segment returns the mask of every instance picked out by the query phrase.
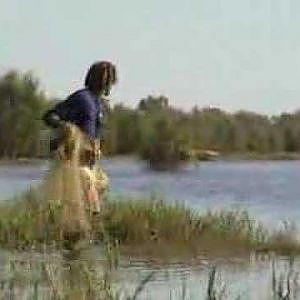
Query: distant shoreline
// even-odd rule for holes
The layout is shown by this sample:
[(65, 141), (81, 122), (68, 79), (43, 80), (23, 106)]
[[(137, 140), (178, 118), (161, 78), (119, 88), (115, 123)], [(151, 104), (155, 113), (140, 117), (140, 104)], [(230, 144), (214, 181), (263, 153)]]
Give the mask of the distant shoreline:
[[(218, 158), (212, 159), (198, 159), (199, 162), (209, 161), (213, 162), (214, 161), (264, 161), (287, 161), (300, 160), (300, 152), (279, 152), (277, 153), (267, 153), (263, 154), (259, 153), (242, 153), (220, 154)], [(14, 159), (0, 158), (0, 165), (36, 165), (43, 164), (52, 158), (20, 158)], [(133, 155), (114, 155), (112, 156), (108, 155), (104, 155), (103, 158), (104, 160), (109, 159), (121, 160), (126, 161), (130, 160), (134, 161), (135, 160), (139, 161), (141, 160)]]
[(260, 160), (279, 161), (283, 161), (300, 160), (300, 153), (298, 152), (280, 152), (276, 153), (267, 153), (263, 154), (259, 153), (240, 153), (226, 154), (221, 154), (219, 160), (232, 161), (255, 161)]
[(7, 165), (36, 165), (43, 164), (48, 161), (50, 160), (48, 159), (28, 158), (9, 159), (6, 158), (0, 158), (0, 166)]

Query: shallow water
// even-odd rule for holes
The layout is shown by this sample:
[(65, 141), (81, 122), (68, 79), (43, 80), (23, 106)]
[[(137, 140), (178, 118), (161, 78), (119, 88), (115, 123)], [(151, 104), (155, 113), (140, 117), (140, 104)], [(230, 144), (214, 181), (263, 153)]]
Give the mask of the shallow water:
[[(155, 299), (159, 300), (172, 299), (206, 299), (209, 274), (213, 266), (217, 266), (217, 273), (215, 283), (216, 291), (224, 290), (226, 297), (219, 299), (239, 299), (264, 300), (273, 299), (272, 294), (272, 269), (270, 260), (252, 258), (247, 261), (235, 258), (229, 259), (216, 258), (209, 261), (203, 256), (183, 263), (177, 262), (170, 263), (152, 262), (141, 260), (121, 259), (118, 268), (112, 271), (109, 281), (115, 286), (121, 295), (121, 299), (128, 299), (127, 296), (132, 296), (141, 282), (151, 274), (151, 279), (146, 283), (137, 299)], [(67, 289), (75, 283), (76, 288), (80, 283), (80, 273), (83, 265), (92, 267), (98, 274), (102, 274), (105, 267), (105, 262), (100, 254), (102, 249), (96, 247), (90, 247), (87, 252), (83, 251), (80, 256), (72, 259), (55, 252), (37, 253), (33, 252), (13, 253), (2, 251), (0, 257), (1, 264), (0, 270), (0, 299), (52, 299), (48, 290), (53, 289), (52, 284), (45, 284), (43, 279), (38, 282), (38, 291), (34, 296), (34, 285), (36, 278), (44, 278), (43, 265), (54, 271), (53, 276), (59, 282), (54, 282), (55, 288), (63, 279), (63, 288)], [(278, 281), (280, 274), (284, 274), (283, 281), (287, 278), (287, 274), (291, 271), (291, 289), (294, 296), (287, 299), (300, 299), (299, 280), (299, 261), (295, 262), (292, 269), (288, 267), (290, 262), (284, 258), (276, 260), (276, 276)], [(62, 277), (63, 272), (68, 275)], [(5, 293), (5, 298), (1, 297)]]
[[(111, 178), (111, 192), (112, 196), (121, 195), (127, 197), (149, 197), (154, 194), (159, 195), (170, 201), (184, 201), (186, 205), (201, 210), (238, 207), (247, 209), (255, 217), (272, 227), (277, 226), (281, 220), (288, 220), (299, 224), (300, 216), (300, 183), (300, 161), (276, 161), (240, 162), (204, 162), (197, 165), (189, 165), (175, 173), (159, 173), (148, 170), (143, 163), (127, 160), (107, 160), (103, 162), (103, 166)], [(209, 261), (202, 256), (189, 262), (168, 264), (131, 259), (122, 260), (117, 276), (125, 288), (132, 290), (141, 280), (154, 271), (152, 281), (148, 283), (140, 299), (182, 299), (182, 295), (185, 285), (187, 289), (187, 299), (202, 299), (206, 290), (207, 280), (209, 271), (212, 265), (218, 265), (222, 279), (227, 285), (229, 295), (226, 299), (234, 299), (232, 295), (243, 294), (242, 299), (270, 299), (266, 293), (271, 291), (271, 282), (270, 261), (246, 261), (235, 258), (231, 260), (221, 258), (215, 261)], [(47, 164), (34, 166), (6, 165), (0, 165), (0, 199), (7, 199), (20, 193), (31, 185), (36, 185), (41, 181), (47, 170)], [(99, 259), (100, 249), (94, 248), (95, 260)], [(280, 259), (280, 264), (284, 266), (284, 259)]]

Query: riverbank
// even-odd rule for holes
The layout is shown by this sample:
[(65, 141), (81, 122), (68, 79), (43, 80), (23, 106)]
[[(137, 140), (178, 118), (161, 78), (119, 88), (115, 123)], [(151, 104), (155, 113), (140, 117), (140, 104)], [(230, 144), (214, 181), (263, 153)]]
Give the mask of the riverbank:
[(49, 160), (50, 159), (32, 158), (25, 158), (11, 159), (4, 158), (0, 159), (0, 166), (15, 166), (13, 165), (19, 166), (23, 166), (21, 165), (28, 166), (32, 165), (34, 166), (44, 164), (48, 162)]
[(300, 153), (296, 152), (279, 152), (277, 153), (240, 153), (226, 154), (220, 155), (220, 156), (219, 160), (230, 161), (255, 161), (259, 160), (280, 161), (300, 160)]
[[(203, 161), (243, 161), (257, 161), (261, 160), (272, 161), (283, 161), (300, 160), (300, 152), (285, 152), (263, 153), (246, 152), (244, 153), (220, 153), (212, 151), (208, 151), (208, 153), (200, 155), (196, 158), (192, 158), (187, 160), (187, 162), (191, 161), (192, 162), (196, 160), (200, 162)], [(131, 155), (125, 155), (105, 156), (104, 154), (104, 158), (122, 160), (126, 161), (131, 160), (140, 160), (137, 156)]]
[(200, 255), (247, 255), (251, 253), (263, 253), (275, 252), (279, 254), (292, 255), (300, 255), (300, 245), (295, 237), (295, 232), (289, 227), (276, 232), (271, 232), (267, 230), (244, 211), (225, 211), (200, 213), (176, 203), (171, 204), (159, 199), (153, 200), (134, 200), (119, 199), (109, 200), (104, 206), (100, 215), (91, 217), (90, 221), (91, 227), (88, 237), (80, 232), (69, 234), (61, 231), (62, 204), (54, 200), (48, 201), (43, 201), (38, 190), (32, 190), (18, 199), (1, 203), (0, 208), (0, 245), (3, 247), (25, 249), (54, 243), (59, 247), (73, 247), (80, 238), (98, 243), (107, 242), (118, 247), (121, 253), (137, 256), (170, 258), (180, 256), (190, 257)]
[[(231, 153), (227, 154), (221, 153), (217, 156), (214, 156), (213, 159), (205, 158), (197, 160), (200, 161), (233, 161), (231, 162), (238, 161), (255, 161), (259, 160), (280, 161), (300, 160), (300, 152), (288, 152), (266, 153), (254, 153), (248, 152), (250, 153)], [(0, 165), (37, 165), (42, 164), (49, 161), (51, 159), (41, 158), (20, 158), (16, 159), (0, 158)], [(122, 161), (143, 161), (134, 155), (103, 155), (102, 159), (112, 159)]]

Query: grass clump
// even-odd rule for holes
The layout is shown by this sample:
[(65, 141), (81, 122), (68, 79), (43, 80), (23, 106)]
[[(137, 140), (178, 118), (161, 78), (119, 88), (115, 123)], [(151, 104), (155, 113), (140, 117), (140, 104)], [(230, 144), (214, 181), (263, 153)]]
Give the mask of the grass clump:
[(22, 197), (8, 201), (3, 201), (0, 205), (0, 242), (3, 246), (14, 247), (20, 247), (34, 244), (40, 242), (44, 243), (45, 242), (56, 241), (60, 239), (60, 223), (59, 221), (62, 210), (62, 206), (58, 202), (52, 201), (40, 201), (38, 190), (32, 189), (25, 193)]
[(203, 214), (198, 213), (178, 203), (168, 203), (161, 200), (145, 200), (135, 201), (131, 200), (125, 201), (110, 201), (106, 206), (103, 212), (103, 220), (104, 230), (111, 239), (118, 240), (124, 248), (139, 254), (150, 252), (149, 254), (162, 254), (162, 252), (170, 253), (170, 245), (173, 253), (179, 250), (186, 250), (190, 253), (195, 253), (203, 252), (210, 253), (214, 252), (227, 253), (241, 251), (251, 251), (259, 248), (263, 245), (271, 245), (272, 238), (268, 235), (267, 231), (249, 216), (247, 212), (241, 211), (223, 211), (214, 213), (210, 212)]
[[(249, 216), (248, 212), (235, 210), (201, 213), (197, 212), (178, 203), (171, 203), (160, 200), (129, 200), (121, 199), (106, 202), (100, 215), (90, 218), (91, 227), (88, 239), (99, 241), (109, 241), (118, 244), (123, 251), (138, 255), (160, 255), (172, 256), (182, 252), (195, 255), (200, 253), (224, 255), (229, 254), (237, 255), (254, 251), (261, 252), (273, 251), (280, 254), (298, 254), (300, 250), (300, 245), (295, 238), (295, 232), (287, 228), (277, 232), (270, 232)], [(40, 201), (38, 190), (31, 190), (20, 200), (2, 202), (0, 206), (0, 242), (3, 246), (12, 247), (24, 247), (41, 244), (64, 243), (70, 238), (63, 235), (61, 229), (61, 218), (63, 210), (62, 205), (55, 201)]]

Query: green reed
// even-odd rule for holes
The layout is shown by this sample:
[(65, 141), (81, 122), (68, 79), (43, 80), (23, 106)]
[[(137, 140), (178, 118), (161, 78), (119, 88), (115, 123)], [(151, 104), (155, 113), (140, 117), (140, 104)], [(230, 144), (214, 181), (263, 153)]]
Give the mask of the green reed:
[[(133, 254), (144, 255), (159, 255), (164, 252), (169, 256), (181, 252), (194, 255), (200, 252), (208, 252), (212, 254), (232, 254), (256, 252), (261, 253), (274, 252), (287, 255), (292, 254), (298, 254), (300, 250), (300, 245), (295, 237), (295, 231), (291, 226), (275, 232), (268, 231), (258, 222), (252, 218), (246, 211), (233, 210), (199, 213), (176, 202), (172, 203), (158, 199), (138, 200), (119, 199), (107, 201), (104, 205), (100, 215), (89, 217), (90, 229), (88, 236), (84, 235), (83, 239), (114, 244), (121, 251), (128, 251)], [(81, 237), (80, 233), (74, 238), (62, 233), (60, 220), (62, 212), (62, 205), (55, 201), (40, 201), (39, 190), (33, 189), (18, 199), (1, 202), (0, 207), (0, 245), (6, 247), (29, 248), (55, 244), (58, 247), (72, 247)]]

